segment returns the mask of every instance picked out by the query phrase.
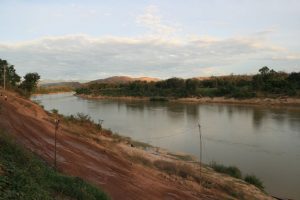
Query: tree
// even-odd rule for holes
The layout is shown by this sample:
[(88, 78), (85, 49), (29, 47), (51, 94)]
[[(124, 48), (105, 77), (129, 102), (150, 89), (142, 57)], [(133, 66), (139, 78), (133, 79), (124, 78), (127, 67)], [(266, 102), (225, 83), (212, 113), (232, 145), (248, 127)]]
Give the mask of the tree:
[(292, 72), (288, 77), (288, 81), (292, 83), (294, 87), (300, 89), (300, 72)]
[(40, 75), (37, 73), (27, 73), (24, 77), (24, 81), (20, 84), (20, 88), (24, 90), (28, 93), (32, 93), (37, 86), (38, 80), (40, 79)]
[(270, 71), (270, 69), (266, 66), (262, 67), (260, 70), (259, 68), (259, 72), (262, 74), (260, 75), (265, 75), (269, 73)]
[(6, 74), (5, 72), (6, 78), (6, 84), (8, 87), (11, 86), (15, 86), (19, 83), (21, 78), (20, 77), (16, 72), (13, 65), (11, 65), (5, 60), (0, 59), (0, 84), (3, 84), (3, 78), (4, 66), (5, 68)]
[(198, 85), (198, 80), (194, 79), (187, 79), (185, 82), (186, 89), (188, 93), (188, 95), (196, 95), (196, 93)]

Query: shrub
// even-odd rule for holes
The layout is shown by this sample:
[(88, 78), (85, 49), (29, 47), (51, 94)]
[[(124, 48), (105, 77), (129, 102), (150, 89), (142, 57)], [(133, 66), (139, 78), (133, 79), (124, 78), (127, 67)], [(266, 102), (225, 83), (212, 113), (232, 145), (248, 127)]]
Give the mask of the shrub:
[(135, 154), (131, 156), (130, 155), (130, 160), (131, 160), (136, 163), (139, 163), (145, 166), (152, 167), (153, 165), (151, 161), (143, 156), (144, 155)]
[(165, 172), (170, 175), (176, 175), (181, 177), (185, 179), (189, 177), (193, 178), (196, 182), (200, 183), (200, 176), (198, 176), (197, 172), (196, 172), (188, 165), (184, 164), (184, 165), (162, 160), (157, 160), (153, 162), (154, 167), (155, 167), (160, 170)]
[(82, 124), (84, 123), (96, 125), (93, 121), (90, 116), (83, 113), (78, 113), (75, 115), (64, 116), (64, 119), (67, 121), (75, 122), (76, 124), (76, 122)]
[(54, 114), (58, 114), (58, 110), (57, 109), (53, 109), (50, 111)]
[(159, 160), (155, 160), (157, 161), (153, 161), (155, 162), (153, 163), (156, 168), (165, 172), (169, 174), (177, 174), (177, 172), (176, 165), (173, 163), (167, 161)]
[(241, 179), (242, 178), (242, 174), (240, 170), (237, 167), (233, 166), (228, 166), (228, 167), (221, 164), (217, 164), (216, 162), (213, 162), (209, 165), (217, 172), (218, 172), (230, 175), (230, 176)]
[(251, 184), (262, 190), (264, 190), (264, 187), (262, 181), (258, 179), (255, 175), (246, 175), (244, 179), (247, 183)]

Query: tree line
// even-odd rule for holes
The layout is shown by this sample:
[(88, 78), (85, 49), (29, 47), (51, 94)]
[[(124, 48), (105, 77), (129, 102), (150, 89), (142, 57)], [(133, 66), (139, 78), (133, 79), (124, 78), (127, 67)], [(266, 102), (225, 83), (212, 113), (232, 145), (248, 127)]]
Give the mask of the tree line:
[(14, 65), (9, 64), (6, 60), (4, 60), (0, 59), (0, 84), (3, 88), (4, 84), (4, 70), (5, 72), (5, 82), (6, 88), (13, 90), (14, 90), (25, 96), (27, 96), (31, 94), (36, 89), (40, 76), (38, 73), (28, 73), (23, 77), (23, 81), (21, 78), (16, 72)]
[(275, 98), (281, 96), (289, 96), (300, 97), (300, 72), (284, 73), (286, 72), (278, 72), (265, 66), (261, 68), (257, 74), (253, 75), (234, 75), (214, 77), (214, 76), (203, 80), (199, 80), (195, 78), (190, 79), (172, 78), (156, 82), (136, 81), (122, 84), (112, 83), (95, 83), (76, 89), (77, 94), (95, 95), (114, 96), (125, 96), (148, 97), (172, 97), (176, 98), (189, 97), (228, 97), (241, 98), (264, 97), (268, 97)]

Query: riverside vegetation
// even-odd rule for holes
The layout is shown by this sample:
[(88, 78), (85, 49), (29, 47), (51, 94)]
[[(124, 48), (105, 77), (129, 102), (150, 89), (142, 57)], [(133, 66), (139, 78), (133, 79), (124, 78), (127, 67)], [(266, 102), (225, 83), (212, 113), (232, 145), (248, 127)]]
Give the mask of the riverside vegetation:
[(154, 100), (169, 98), (200, 97), (231, 97), (241, 99), (259, 97), (266, 97), (275, 98), (283, 96), (298, 97), (300, 96), (300, 72), (284, 73), (286, 72), (276, 72), (275, 70), (264, 67), (260, 69), (258, 74), (252, 75), (236, 75), (213, 77), (208, 78), (203, 80), (199, 80), (195, 78), (191, 79), (172, 78), (165, 80), (155, 82), (137, 81), (126, 83), (92, 83), (80, 88), (76, 89), (77, 94), (100, 96), (124, 96), (145, 97), (149, 97)]

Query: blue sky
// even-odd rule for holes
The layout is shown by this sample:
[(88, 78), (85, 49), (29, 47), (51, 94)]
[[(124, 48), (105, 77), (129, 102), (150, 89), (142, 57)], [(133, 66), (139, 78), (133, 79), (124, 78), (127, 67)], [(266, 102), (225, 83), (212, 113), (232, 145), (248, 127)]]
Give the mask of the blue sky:
[(87, 80), (116, 75), (147, 76), (166, 78), (175, 76), (180, 77), (208, 76), (235, 73), (251, 74), (256, 72), (261, 66), (266, 65), (277, 70), (288, 71), (300, 71), (300, 1), (294, 0), (222, 0), (203, 1), (199, 0), (171, 0), (149, 1), (138, 0), (124, 1), (74, 1), (69, 0), (53, 1), (43, 1), (31, 0), (25, 1), (7, 0), (0, 0), (0, 59), (6, 59), (15, 66), (21, 75), (30, 71), (38, 71), (44, 79), (60, 79)]

